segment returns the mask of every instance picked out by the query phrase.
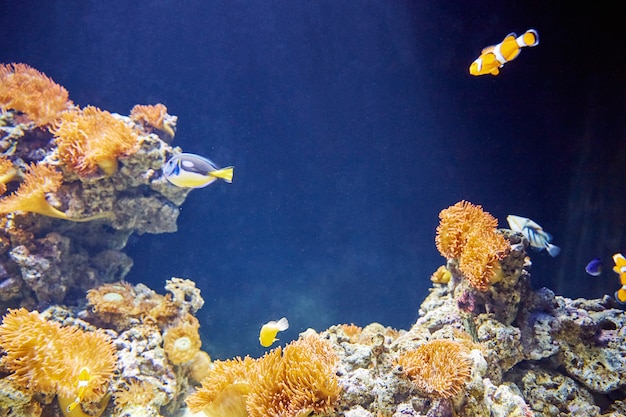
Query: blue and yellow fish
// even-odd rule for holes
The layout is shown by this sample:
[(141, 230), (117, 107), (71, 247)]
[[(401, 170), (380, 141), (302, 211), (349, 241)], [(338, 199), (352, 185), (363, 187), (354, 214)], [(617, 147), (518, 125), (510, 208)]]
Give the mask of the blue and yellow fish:
[(602, 259), (599, 257), (597, 257), (593, 259), (586, 265), (585, 270), (589, 275), (594, 276), (599, 276), (602, 272)]
[(552, 236), (543, 230), (542, 227), (535, 222), (527, 218), (513, 215), (510, 215), (506, 218), (512, 231), (521, 233), (529, 242), (531, 247), (540, 250), (546, 249), (549, 254), (553, 257), (557, 256), (560, 252), (560, 248), (550, 243)]
[(221, 179), (228, 183), (232, 183), (234, 167), (219, 168), (211, 161), (201, 156), (189, 153), (180, 153), (170, 158), (163, 167), (163, 174), (170, 183), (182, 188), (201, 188), (209, 185), (218, 179)]
[(621, 253), (617, 253), (613, 255), (613, 260), (615, 264), (613, 271), (619, 274), (621, 287), (615, 292), (614, 296), (617, 301), (622, 304), (626, 304), (626, 259)]
[(283, 331), (288, 329), (289, 325), (288, 321), (286, 317), (282, 317), (282, 318), (276, 321), (270, 321), (262, 326), (259, 337), (259, 341), (262, 346), (267, 347), (271, 346), (274, 342), (278, 340), (276, 336), (279, 331)]
[(470, 65), (469, 70), (471, 75), (477, 76), (489, 74), (494, 75), (498, 75), (504, 64), (511, 61), (517, 57), (523, 47), (532, 47), (538, 45), (539, 39), (537, 31), (533, 29), (529, 29), (522, 35), (518, 37), (515, 33), (511, 33), (505, 37), (503, 41), (495, 45), (490, 46), (483, 49), (479, 57)]

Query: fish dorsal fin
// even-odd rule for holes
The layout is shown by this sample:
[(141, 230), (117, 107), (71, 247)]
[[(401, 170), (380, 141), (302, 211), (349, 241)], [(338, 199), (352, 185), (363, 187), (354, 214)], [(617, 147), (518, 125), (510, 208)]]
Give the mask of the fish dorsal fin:
[(481, 54), (485, 54), (491, 52), (492, 52), (495, 47), (495, 45), (491, 45), (482, 49)]

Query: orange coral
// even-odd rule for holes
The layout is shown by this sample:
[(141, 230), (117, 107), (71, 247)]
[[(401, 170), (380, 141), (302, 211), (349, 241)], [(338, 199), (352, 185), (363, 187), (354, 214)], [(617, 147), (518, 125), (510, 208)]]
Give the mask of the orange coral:
[(4, 194), (6, 191), (6, 183), (10, 182), (15, 178), (17, 174), (17, 170), (14, 168), (13, 164), (9, 159), (4, 156), (0, 156), (0, 194)]
[[(256, 361), (248, 358), (242, 360), (238, 358), (232, 361), (216, 361), (208, 376), (202, 383), (202, 388), (187, 398), (186, 402), (192, 412), (210, 411), (209, 415), (226, 416), (222, 412), (230, 412), (237, 416), (263, 417), (272, 416), (293, 417), (330, 411), (334, 406), (341, 391), (334, 371), (338, 358), (329, 342), (314, 334), (308, 334), (289, 344), (283, 349), (278, 347)], [(241, 405), (245, 401), (247, 413), (242, 413)]]
[(472, 363), (468, 356), (468, 350), (467, 345), (453, 340), (443, 339), (435, 339), (420, 345), (417, 349), (401, 354), (398, 359), (398, 364), (402, 366), (404, 372), (414, 383), (418, 388), (427, 394), (442, 398), (450, 398), (456, 396), (462, 389), (470, 376)]
[(71, 170), (81, 176), (85, 177), (97, 174), (99, 168), (107, 175), (111, 175), (117, 170), (119, 157), (132, 155), (139, 149), (138, 134), (122, 121), (117, 119), (110, 113), (89, 105), (82, 110), (76, 110), (64, 112), (59, 120), (51, 130), (55, 137), (60, 160)]
[(129, 406), (146, 407), (152, 403), (157, 397), (156, 393), (151, 384), (146, 381), (131, 380), (131, 381), (126, 382), (124, 388), (117, 391), (114, 394), (115, 411), (120, 412), (124, 407)]
[[(234, 405), (232, 406), (239, 409), (242, 401), (245, 407), (246, 399), (250, 388), (249, 383), (249, 376), (257, 372), (258, 364), (255, 360), (249, 357), (242, 359), (238, 357), (234, 359), (223, 361), (215, 361), (208, 375), (202, 382), (202, 386), (199, 390), (187, 397), (186, 402), (189, 408), (194, 414), (205, 410), (210, 411), (218, 410), (226, 407), (222, 404), (230, 403)], [(237, 387), (235, 389), (229, 388), (233, 386)], [(221, 414), (212, 414), (217, 416)]]
[[(138, 293), (133, 286), (125, 282), (103, 284), (87, 291), (87, 300), (93, 312), (105, 323), (114, 325), (119, 330), (127, 327), (133, 319), (140, 319), (145, 323), (151, 322), (159, 324), (163, 324), (180, 312), (171, 300), (171, 295), (163, 296), (149, 290)], [(190, 315), (188, 321), (197, 320)]]
[(63, 178), (61, 173), (57, 171), (52, 167), (42, 164), (31, 164), (24, 175), (24, 179), (17, 191), (1, 200), (0, 201), (0, 214), (12, 213), (18, 211), (36, 213), (51, 217), (80, 222), (109, 217), (111, 213), (102, 213), (82, 218), (71, 218), (65, 213), (57, 209), (48, 203), (46, 196), (47, 193), (56, 192), (61, 185)]
[[(87, 332), (75, 327), (61, 327), (59, 323), (46, 321), (37, 311), (29, 312), (23, 308), (9, 311), (0, 327), (0, 345), (6, 353), (1, 364), (14, 373), (10, 377), (23, 387), (46, 394), (58, 394), (59, 398), (71, 401), (78, 397), (85, 402), (95, 402), (101, 400), (107, 393), (109, 381), (116, 368), (116, 350), (110, 338), (102, 332)], [(85, 388), (79, 397), (78, 381), (84, 368), (88, 370), (89, 379)]]
[(173, 138), (175, 135), (175, 129), (177, 118), (168, 114), (166, 106), (160, 103), (153, 105), (135, 105), (131, 111), (130, 118), (140, 123), (149, 125), (166, 133)]
[(62, 112), (70, 108), (72, 104), (69, 100), (67, 90), (39, 71), (25, 64), (15, 63), (11, 64), (0, 64), (0, 109), (4, 110), (13, 109), (25, 114), (38, 126), (50, 125), (59, 118)]
[(184, 321), (179, 324), (168, 329), (163, 337), (164, 349), (170, 362), (176, 365), (178, 365), (192, 360), (200, 350), (201, 342), (198, 330), (199, 324), (195, 317), (193, 321)]
[(455, 258), (459, 260), (459, 269), (472, 286), (481, 291), (486, 291), (491, 283), (497, 281), (499, 269), (499, 261), (509, 254), (510, 245), (503, 235), (496, 233), (497, 221), (492, 215), (484, 211), (481, 206), (477, 206), (465, 201), (461, 201), (455, 205), (441, 211), (439, 215), (440, 219), (435, 240), (437, 248), (443, 256), (449, 259)]
[(430, 280), (435, 283), (442, 284), (447, 284), (451, 278), (451, 274), (449, 270), (447, 269), (445, 265), (442, 265), (431, 275)]

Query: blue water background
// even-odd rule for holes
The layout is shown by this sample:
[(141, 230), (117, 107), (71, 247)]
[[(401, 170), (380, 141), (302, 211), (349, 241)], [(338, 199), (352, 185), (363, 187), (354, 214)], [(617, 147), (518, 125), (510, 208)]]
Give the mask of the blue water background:
[[(597, 279), (584, 274), (584, 264), (597, 255), (609, 260), (611, 253), (624, 249), (624, 178), (625, 62), (621, 44), (626, 33), (613, 5), (575, 6), (572, 2), (356, 1), (3, 1), (0, 10), (0, 62), (25, 62), (42, 71), (69, 90), (72, 101), (127, 115), (134, 104), (164, 103), (180, 119), (174, 144), (235, 168), (234, 184), (219, 183), (192, 192), (182, 207), (177, 234), (133, 236), (126, 251), (136, 262), (127, 279), (162, 292), (166, 278), (177, 276), (196, 280), (206, 302), (199, 315), (205, 349), (215, 358), (263, 354), (257, 340), (260, 324), (287, 315), (292, 327), (279, 337), (285, 343), (310, 326), (320, 331), (334, 323), (366, 324), (375, 321), (398, 328), (408, 328), (417, 318), (417, 308), (428, 292), (430, 275), (444, 260), (433, 245), (439, 210), (464, 199), (482, 205), (505, 225), (506, 214), (529, 216), (553, 234), (564, 252), (553, 260), (545, 252), (533, 254), (533, 283), (572, 297), (598, 297), (616, 290), (617, 280), (610, 270)], [(485, 46), (501, 41), (507, 33), (533, 27), (540, 33), (540, 46), (522, 51), (518, 59), (506, 65), (500, 76), (471, 77), (466, 69)]]

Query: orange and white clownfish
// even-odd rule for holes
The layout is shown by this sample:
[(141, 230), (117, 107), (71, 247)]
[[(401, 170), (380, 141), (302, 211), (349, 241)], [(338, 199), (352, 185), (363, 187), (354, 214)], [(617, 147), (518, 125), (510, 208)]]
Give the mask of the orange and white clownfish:
[(620, 279), (620, 283), (621, 287), (615, 292), (614, 296), (618, 303), (622, 304), (626, 304), (626, 258), (621, 253), (617, 253), (613, 255), (613, 260), (615, 264), (612, 270), (619, 275)]
[(470, 65), (469, 69), (470, 75), (478, 76), (487, 74), (498, 75), (504, 64), (516, 58), (523, 47), (532, 47), (539, 44), (539, 39), (537, 31), (533, 29), (529, 29), (525, 33), (518, 37), (515, 33), (511, 33), (505, 37), (503, 41), (498, 44), (487, 47), (483, 49), (480, 56)]

